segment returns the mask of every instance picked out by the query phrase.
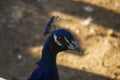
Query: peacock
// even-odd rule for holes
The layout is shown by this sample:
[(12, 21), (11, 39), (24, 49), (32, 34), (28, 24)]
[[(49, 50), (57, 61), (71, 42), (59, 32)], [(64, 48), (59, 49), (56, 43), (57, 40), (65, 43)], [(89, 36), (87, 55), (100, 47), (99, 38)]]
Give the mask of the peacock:
[(56, 17), (54, 15), (49, 21), (46, 26), (46, 27), (44, 35), (45, 35), (49, 33), (51, 34), (49, 35), (44, 44), (42, 51), (42, 56), (40, 60), (40, 61), (37, 62), (38, 67), (36, 68), (28, 79), (29, 80), (59, 80), (58, 70), (57, 68), (56, 61), (56, 57), (58, 53), (58, 52), (68, 50), (76, 50), (80, 52), (80, 49), (71, 33), (67, 30), (60, 28), (55, 29), (50, 33), (50, 30), (49, 32), (52, 23), (53, 23)]

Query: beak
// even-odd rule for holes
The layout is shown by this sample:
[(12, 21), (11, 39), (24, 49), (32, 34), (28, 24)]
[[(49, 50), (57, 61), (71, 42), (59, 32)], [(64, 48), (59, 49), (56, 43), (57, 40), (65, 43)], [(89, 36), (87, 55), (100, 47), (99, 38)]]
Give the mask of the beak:
[(81, 51), (79, 46), (78, 45), (75, 41), (73, 41), (69, 44), (68, 48), (71, 49), (73, 49), (79, 52)]

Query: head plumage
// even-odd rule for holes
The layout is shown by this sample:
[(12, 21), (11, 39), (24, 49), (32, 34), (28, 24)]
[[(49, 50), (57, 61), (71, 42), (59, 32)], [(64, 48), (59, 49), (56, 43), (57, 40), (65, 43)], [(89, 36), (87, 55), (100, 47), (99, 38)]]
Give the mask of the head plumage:
[[(46, 25), (44, 35), (46, 35), (50, 33), (51, 31), (50, 32), (51, 27), (54, 27), (56, 30), (56, 25), (54, 24), (55, 20), (59, 17), (57, 16), (52, 16)], [(53, 24), (53, 25), (52, 26), (52, 24)]]

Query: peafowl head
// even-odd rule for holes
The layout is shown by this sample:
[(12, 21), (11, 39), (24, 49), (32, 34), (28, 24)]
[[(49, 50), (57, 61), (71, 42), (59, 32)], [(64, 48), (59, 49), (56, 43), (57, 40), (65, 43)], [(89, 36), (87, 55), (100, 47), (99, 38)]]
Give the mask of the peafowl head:
[(55, 29), (57, 30), (53, 30), (49, 36), (46, 42), (47, 47), (49, 44), (49, 49), (52, 50), (56, 51), (57, 52), (68, 50), (75, 50), (80, 51), (80, 49), (75, 40), (72, 34), (68, 31), (64, 29)]
[(44, 35), (45, 35), (49, 33), (51, 34), (49, 36), (46, 42), (46, 44), (48, 47), (46, 48), (50, 48), (48, 49), (53, 50), (57, 52), (68, 50), (74, 50), (72, 49), (79, 51), (80, 51), (80, 49), (75, 40), (72, 34), (68, 31), (64, 29), (56, 29), (54, 30), (50, 33), (50, 30), (49, 32), (52, 23), (53, 23), (53, 22), (55, 18), (54, 15), (49, 21), (46, 26), (46, 29)]

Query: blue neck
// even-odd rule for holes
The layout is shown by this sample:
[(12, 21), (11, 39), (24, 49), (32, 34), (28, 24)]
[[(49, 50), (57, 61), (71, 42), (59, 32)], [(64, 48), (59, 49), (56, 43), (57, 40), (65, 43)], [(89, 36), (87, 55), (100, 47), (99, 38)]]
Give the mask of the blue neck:
[(55, 68), (56, 64), (56, 56), (58, 52), (59, 51), (55, 50), (56, 49), (52, 46), (54, 46), (53, 43), (54, 45), (52, 38), (50, 37), (48, 37), (47, 41), (45, 43), (42, 51), (42, 55), (41, 60), (37, 63), (39, 67), (40, 66), (45, 66), (43, 67), (47, 66), (46, 67), (50, 66), (54, 66)]
[(45, 75), (47, 76), (45, 80), (47, 80), (49, 79), (47, 79), (49, 74), (50, 78), (49, 80), (58, 80), (59, 80), (58, 72), (56, 64), (56, 58), (58, 51), (53, 48), (54, 45), (51, 44), (53, 44), (51, 40), (52, 39), (47, 38), (49, 39), (45, 42), (42, 52), (42, 56), (40, 61), (37, 62), (39, 63), (37, 63), (39, 67), (41, 67), (43, 70)]
[(44, 48), (43, 51), (41, 59), (37, 64), (38, 64), (38, 66), (51, 67), (56, 67), (56, 54), (52, 54), (52, 52), (47, 50), (48, 51), (44, 51)]

